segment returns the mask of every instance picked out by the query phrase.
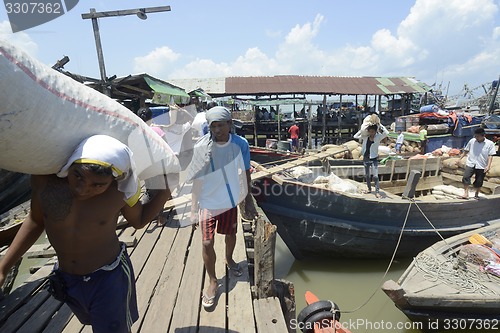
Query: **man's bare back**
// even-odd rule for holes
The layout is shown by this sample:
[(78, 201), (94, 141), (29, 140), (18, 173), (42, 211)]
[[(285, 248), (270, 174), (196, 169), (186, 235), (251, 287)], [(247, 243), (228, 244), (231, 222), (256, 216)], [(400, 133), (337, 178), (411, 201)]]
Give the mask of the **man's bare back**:
[(101, 267), (114, 261), (120, 251), (120, 247), (116, 232), (116, 224), (120, 211), (125, 204), (122, 193), (117, 190), (116, 182), (112, 181), (108, 188), (101, 194), (88, 198), (81, 198), (70, 190), (68, 178), (61, 179), (54, 175), (48, 176), (34, 176), (32, 202), (34, 208), (33, 217), (37, 222), (42, 221), (48, 237), (58, 256), (60, 270), (68, 273), (82, 275), (90, 273)]
[(120, 212), (130, 225), (138, 230), (151, 222), (154, 217), (158, 216), (170, 194), (168, 187), (160, 191), (148, 202), (143, 204), (139, 201), (140, 183), (136, 175), (131, 151), (126, 145), (111, 137), (103, 135), (94, 135), (82, 141), (75, 150), (66, 163), (56, 175), (32, 176), (32, 188), (31, 209), (5, 255), (0, 261), (0, 287), (3, 283), (8, 271), (14, 264), (35, 242), (45, 230), (51, 244), (57, 253), (59, 265), (49, 277), (50, 291), (56, 299), (64, 301), (83, 324), (92, 325), (93, 332), (130, 332), (132, 323), (138, 319), (138, 313), (133, 269), (127, 251), (123, 251), (116, 234), (116, 224)]

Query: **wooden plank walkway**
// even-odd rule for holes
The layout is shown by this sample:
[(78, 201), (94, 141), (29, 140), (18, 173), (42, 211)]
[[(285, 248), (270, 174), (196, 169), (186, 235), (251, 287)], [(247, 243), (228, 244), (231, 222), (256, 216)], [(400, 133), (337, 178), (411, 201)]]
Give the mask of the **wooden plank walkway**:
[[(217, 305), (213, 311), (206, 311), (201, 305), (201, 295), (207, 281), (203, 265), (201, 250), (201, 234), (199, 230), (193, 230), (189, 224), (190, 210), (190, 196), (181, 196), (172, 201), (175, 208), (168, 213), (168, 222), (163, 226), (157, 226), (154, 221), (140, 231), (129, 227), (120, 231), (120, 239), (132, 240), (128, 249), (136, 276), (137, 297), (140, 319), (132, 326), (132, 332), (174, 332), (178, 333), (197, 332), (287, 332), (285, 321), (278, 298), (268, 298), (261, 300), (254, 300), (252, 296), (248, 267), (247, 252), (240, 219), (234, 258), (244, 269), (244, 274), (240, 277), (235, 277), (228, 272), (224, 264), (225, 245), (222, 237), (217, 234), (215, 246), (218, 259), (216, 269), (221, 286), (216, 300)], [(44, 265), (22, 285), (0, 302), (0, 331), (4, 333), (13, 332), (64, 332), (68, 333), (92, 331), (90, 327), (81, 324), (66, 305), (54, 299), (48, 294), (46, 277), (52, 269), (51, 265)]]

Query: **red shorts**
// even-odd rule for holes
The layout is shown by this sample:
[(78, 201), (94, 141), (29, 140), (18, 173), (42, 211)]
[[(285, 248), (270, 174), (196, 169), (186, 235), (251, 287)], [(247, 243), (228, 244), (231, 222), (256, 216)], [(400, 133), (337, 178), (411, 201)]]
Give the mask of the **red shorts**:
[(228, 210), (219, 210), (199, 209), (199, 220), (202, 233), (202, 240), (213, 240), (216, 226), (217, 226), (217, 233), (221, 234), (225, 234), (232, 235), (236, 234), (237, 228), (237, 206)]

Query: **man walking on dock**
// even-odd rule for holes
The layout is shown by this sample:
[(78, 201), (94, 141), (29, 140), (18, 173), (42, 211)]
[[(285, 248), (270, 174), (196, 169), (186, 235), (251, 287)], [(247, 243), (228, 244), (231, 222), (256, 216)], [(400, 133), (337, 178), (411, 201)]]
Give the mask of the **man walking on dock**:
[(233, 253), (236, 242), (237, 218), (237, 205), (240, 204), (242, 217), (252, 219), (257, 215), (251, 194), (250, 173), (250, 151), (248, 143), (245, 139), (233, 133), (231, 114), (227, 108), (218, 106), (212, 108), (206, 112), (206, 117), (210, 131), (195, 144), (193, 158), (188, 169), (187, 181), (193, 180), (191, 218), (195, 227), (199, 222), (202, 234), (203, 248), (202, 252), (205, 268), (211, 282), (203, 294), (202, 301), (204, 308), (210, 308), (214, 305), (218, 287), (218, 282), (215, 271), (216, 255), (214, 248), (214, 239), (215, 229), (219, 233), (225, 235), (226, 253), (226, 264), (229, 272), (236, 276), (242, 276), (241, 266), (233, 260)]

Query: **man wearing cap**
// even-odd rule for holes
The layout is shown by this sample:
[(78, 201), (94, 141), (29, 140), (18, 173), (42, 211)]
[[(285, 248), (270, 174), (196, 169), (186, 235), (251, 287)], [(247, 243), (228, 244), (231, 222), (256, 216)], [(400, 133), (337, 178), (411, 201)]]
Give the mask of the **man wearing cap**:
[(94, 135), (82, 141), (59, 172), (55, 175), (32, 175), (31, 211), (25, 220), (6, 254), (0, 262), (0, 285), (2, 285), (9, 269), (34, 243), (40, 236), (44, 230), (58, 257), (58, 262), (49, 278), (50, 284), (49, 292), (57, 299), (65, 302), (83, 324), (91, 325), (93, 332), (130, 332), (132, 324), (138, 319), (134, 273), (124, 244), (119, 242), (116, 232), (117, 219), (120, 213), (124, 216), (130, 225), (136, 228), (141, 228), (151, 221), (159, 212), (170, 195), (169, 189), (162, 190), (149, 202), (143, 205), (138, 201), (140, 189), (130, 149), (119, 141), (106, 135)]
[(218, 282), (215, 271), (216, 255), (214, 249), (214, 236), (215, 232), (225, 235), (226, 253), (226, 265), (230, 273), (236, 277), (243, 275), (239, 264), (234, 261), (232, 257), (236, 242), (237, 214), (237, 206), (240, 205), (242, 216), (251, 219), (257, 215), (251, 194), (250, 173), (250, 152), (248, 142), (243, 138), (234, 133), (230, 111), (224, 107), (216, 106), (205, 112), (210, 131), (195, 144), (193, 158), (188, 169), (187, 181), (193, 180), (191, 219), (195, 226), (199, 223), (202, 232), (203, 250), (202, 254), (206, 270), (210, 280), (210, 284), (204, 293), (201, 302), (206, 309), (214, 306), (218, 287)]

